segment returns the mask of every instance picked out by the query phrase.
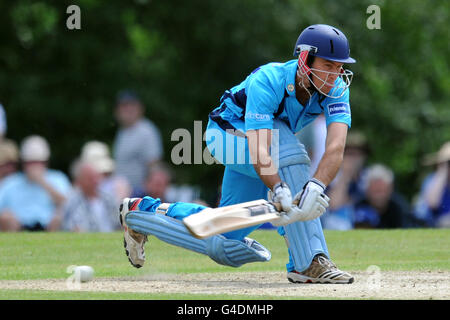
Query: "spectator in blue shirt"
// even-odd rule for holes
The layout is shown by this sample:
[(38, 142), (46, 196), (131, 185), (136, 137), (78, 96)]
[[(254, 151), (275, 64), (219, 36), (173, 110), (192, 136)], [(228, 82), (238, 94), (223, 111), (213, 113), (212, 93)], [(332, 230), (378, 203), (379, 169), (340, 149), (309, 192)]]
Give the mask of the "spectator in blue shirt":
[(434, 227), (450, 227), (450, 141), (447, 141), (441, 148), (438, 153), (433, 155), (430, 159), (427, 160), (427, 164), (436, 166), (436, 170), (425, 178), (422, 184), (420, 195), (415, 207), (415, 217), (425, 222), (427, 226)]
[(64, 173), (54, 170), (48, 169), (48, 161), (50, 157), (50, 149), (46, 140), (42, 137), (34, 135), (26, 138), (22, 142), (20, 150), (23, 172), (16, 173), (9, 176), (3, 181), (0, 187), (0, 230), (5, 231), (19, 231), (23, 230), (36, 231), (43, 230), (54, 231), (59, 229), (61, 221), (60, 211), (68, 193), (71, 188), (69, 180)]
[(410, 213), (409, 203), (399, 193), (394, 190), (394, 176), (393, 171), (381, 164), (374, 164), (367, 169), (363, 178), (363, 187), (365, 191), (365, 196), (355, 204), (354, 211), (354, 228), (401, 228), (405, 226), (405, 222), (409, 219)]

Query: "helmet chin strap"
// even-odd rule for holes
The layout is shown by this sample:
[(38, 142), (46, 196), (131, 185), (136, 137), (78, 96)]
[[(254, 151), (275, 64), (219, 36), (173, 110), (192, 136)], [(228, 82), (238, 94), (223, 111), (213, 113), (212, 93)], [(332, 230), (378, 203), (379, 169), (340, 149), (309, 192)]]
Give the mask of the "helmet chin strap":
[[(300, 68), (297, 69), (297, 74), (300, 78), (301, 79), (298, 83), (301, 88), (306, 89), (304, 90), (308, 93), (309, 97), (308, 101), (310, 101), (312, 97), (312, 95), (316, 92), (320, 93), (312, 83), (312, 81), (306, 73), (302, 73), (300, 70)], [(305, 75), (308, 80), (309, 84), (309, 86), (307, 87), (304, 82), (305, 80)]]

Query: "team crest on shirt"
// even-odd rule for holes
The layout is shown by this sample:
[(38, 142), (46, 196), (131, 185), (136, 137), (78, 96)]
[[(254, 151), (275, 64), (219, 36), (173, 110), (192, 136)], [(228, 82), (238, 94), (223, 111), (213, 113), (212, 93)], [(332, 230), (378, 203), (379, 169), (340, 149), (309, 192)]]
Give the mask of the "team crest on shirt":
[(349, 105), (348, 103), (338, 102), (340, 103), (335, 103), (329, 104), (327, 107), (329, 117), (330, 116), (338, 114), (350, 114)]
[(288, 91), (293, 92), (295, 88), (293, 84), (289, 84), (287, 87)]

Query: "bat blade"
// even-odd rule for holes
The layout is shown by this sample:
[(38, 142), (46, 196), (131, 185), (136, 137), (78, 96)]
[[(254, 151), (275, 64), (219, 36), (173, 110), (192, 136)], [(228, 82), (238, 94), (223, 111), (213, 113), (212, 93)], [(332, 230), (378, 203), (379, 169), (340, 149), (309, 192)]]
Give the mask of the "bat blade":
[(234, 205), (216, 208), (207, 208), (196, 214), (191, 215), (183, 219), (183, 223), (194, 236), (201, 239), (215, 235), (264, 223), (273, 221), (280, 218), (280, 216), (275, 205), (262, 199)]

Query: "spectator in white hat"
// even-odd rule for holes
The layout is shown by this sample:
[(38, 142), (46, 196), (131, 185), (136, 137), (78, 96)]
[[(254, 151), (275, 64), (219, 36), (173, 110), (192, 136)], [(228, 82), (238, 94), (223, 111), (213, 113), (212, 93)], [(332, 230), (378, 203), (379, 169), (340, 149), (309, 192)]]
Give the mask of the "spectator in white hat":
[(61, 209), (65, 201), (67, 195), (71, 188), (70, 182), (64, 173), (56, 170), (48, 169), (48, 161), (50, 157), (50, 149), (46, 140), (42, 137), (34, 135), (24, 139), (20, 148), (20, 155), (23, 172), (16, 173), (10, 176), (4, 181), (0, 187), (0, 230), (5, 231), (18, 231), (22, 230), (37, 231), (45, 230), (50, 231), (54, 231), (59, 229), (61, 221)]
[(73, 167), (74, 183), (75, 187), (68, 199), (63, 210), (63, 230), (79, 232), (110, 232), (120, 228), (119, 219), (117, 219), (117, 205), (113, 197), (101, 191), (99, 186), (103, 178), (95, 164), (88, 161), (78, 160)]
[(80, 159), (81, 161), (90, 162), (103, 177), (103, 178), (99, 184), (100, 191), (113, 197), (118, 206), (124, 198), (131, 196), (132, 189), (130, 184), (126, 178), (116, 173), (115, 167), (116, 169), (115, 163), (110, 154), (109, 148), (105, 143), (98, 141), (88, 141), (82, 148)]

